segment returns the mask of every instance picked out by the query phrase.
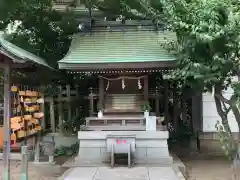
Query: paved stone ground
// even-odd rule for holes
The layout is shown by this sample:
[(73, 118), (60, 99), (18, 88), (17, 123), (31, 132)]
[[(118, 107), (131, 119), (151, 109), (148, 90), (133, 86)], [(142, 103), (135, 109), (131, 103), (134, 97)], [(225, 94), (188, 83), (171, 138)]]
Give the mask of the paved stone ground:
[[(182, 159), (185, 164), (186, 164), (187, 168), (189, 174), (187, 180), (232, 180), (232, 170), (229, 162), (225, 160), (217, 158), (201, 157), (196, 158), (196, 157), (191, 156), (186, 158)], [(29, 164), (29, 180), (56, 180), (59, 178), (56, 178), (60, 176), (67, 170), (62, 168), (53, 166), (39, 166)], [(12, 179), (10, 180), (19, 180), (20, 172), (20, 163), (18, 162), (11, 162), (11, 173)], [(3, 171), (3, 163), (4, 162), (0, 161), (0, 173), (4, 172)], [(118, 180), (116, 177), (114, 180)], [(123, 180), (122, 177), (121, 180)], [(1, 177), (0, 180), (2, 179)]]
[(122, 167), (112, 168), (114, 169), (107, 167), (102, 167), (98, 168), (92, 167), (85, 168), (87, 167), (77, 167), (72, 169), (72, 171), (68, 172), (68, 174), (62, 177), (62, 179), (67, 180), (180, 180), (177, 176), (172, 167), (137, 167), (132, 168)]

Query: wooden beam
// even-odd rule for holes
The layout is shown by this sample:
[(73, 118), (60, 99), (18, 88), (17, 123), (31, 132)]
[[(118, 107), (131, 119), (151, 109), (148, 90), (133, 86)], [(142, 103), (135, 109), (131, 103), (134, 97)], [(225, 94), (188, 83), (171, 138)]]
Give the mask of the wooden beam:
[(10, 180), (10, 160), (9, 162), (10, 156), (10, 123), (11, 111), (10, 113), (11, 105), (11, 88), (10, 86), (11, 68), (9, 63), (5, 63), (4, 66), (4, 147), (3, 151), (4, 157), (4, 180)]
[(49, 103), (50, 103), (50, 115), (51, 129), (54, 134), (56, 131), (55, 117), (54, 104), (53, 98), (52, 97)]
[(171, 68), (176, 67), (177, 63), (177, 61), (173, 59), (168, 61), (150, 62), (140, 62), (118, 63), (114, 62), (108, 63), (94, 63), (94, 65), (91, 63), (71, 63), (59, 62), (59, 69), (73, 70), (86, 71), (94, 71), (93, 69), (104, 71), (105, 70), (110, 70), (112, 71), (114, 69), (128, 70), (132, 70), (136, 71), (142, 69), (148, 70), (149, 69), (169, 68)]

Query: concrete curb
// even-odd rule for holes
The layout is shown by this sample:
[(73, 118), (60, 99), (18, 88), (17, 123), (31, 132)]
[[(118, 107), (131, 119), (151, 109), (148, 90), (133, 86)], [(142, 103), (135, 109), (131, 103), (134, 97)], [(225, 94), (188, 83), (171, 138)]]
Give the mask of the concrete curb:
[(179, 167), (173, 167), (173, 171), (174, 170), (176, 174), (179, 179), (180, 180), (186, 180), (186, 179), (180, 170)]

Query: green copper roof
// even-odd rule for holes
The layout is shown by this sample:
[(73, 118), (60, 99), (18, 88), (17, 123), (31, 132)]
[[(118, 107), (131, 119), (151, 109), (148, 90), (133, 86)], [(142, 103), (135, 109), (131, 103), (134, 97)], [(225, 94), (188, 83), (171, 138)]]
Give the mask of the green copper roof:
[(4, 33), (0, 32), (0, 53), (2, 53), (9, 57), (13, 62), (18, 63), (24, 63), (28, 61), (35, 63), (51, 68), (45, 61), (45, 60), (23, 49), (13, 44), (5, 39), (5, 37)]
[(129, 31), (101, 31), (83, 34), (77, 34), (73, 40), (71, 45), (67, 54), (63, 59), (59, 61), (59, 67), (62, 69), (74, 69), (75, 65), (81, 65), (86, 64), (90, 65), (90, 67), (95, 68), (95, 64), (103, 64), (132, 63), (167, 62), (171, 62), (175, 61), (175, 57), (167, 51), (163, 49), (162, 45), (169, 40), (176, 40), (176, 34), (172, 32), (164, 31), (143, 30)]

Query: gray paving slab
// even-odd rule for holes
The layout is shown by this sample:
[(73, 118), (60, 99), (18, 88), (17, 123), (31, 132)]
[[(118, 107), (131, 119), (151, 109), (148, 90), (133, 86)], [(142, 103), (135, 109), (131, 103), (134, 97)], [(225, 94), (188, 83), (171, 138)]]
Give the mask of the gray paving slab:
[(148, 169), (144, 167), (128, 168), (121, 167), (110, 169), (112, 168), (105, 167), (101, 167), (96, 174), (94, 180), (148, 180)]
[(135, 168), (119, 167), (114, 168), (106, 167), (101, 167), (97, 168), (91, 167), (77, 167), (75, 168), (65, 176), (64, 180), (181, 180), (173, 169), (173, 167), (168, 166), (170, 167), (133, 167)]
[(64, 179), (65, 180), (93, 180), (95, 175), (98, 170), (98, 168), (94, 167), (77, 167), (73, 169)]
[(179, 180), (179, 178), (176, 174), (172, 167), (151, 167), (151, 169), (150, 167), (148, 171), (149, 179), (150, 180)]

